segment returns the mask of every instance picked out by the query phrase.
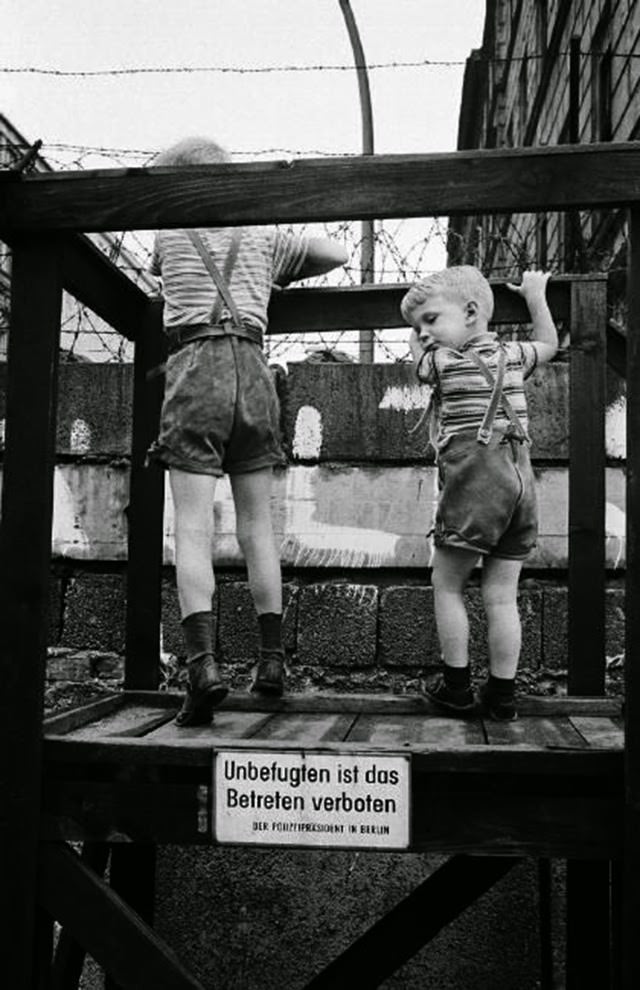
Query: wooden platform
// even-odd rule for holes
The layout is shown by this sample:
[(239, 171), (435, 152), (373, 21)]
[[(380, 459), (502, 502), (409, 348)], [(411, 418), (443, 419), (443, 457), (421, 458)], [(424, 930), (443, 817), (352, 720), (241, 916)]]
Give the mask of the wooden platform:
[(410, 758), (410, 850), (615, 859), (621, 854), (623, 825), (623, 733), (619, 701), (587, 698), (521, 699), (519, 721), (504, 725), (479, 718), (463, 721), (439, 716), (423, 698), (398, 696), (292, 696), (279, 701), (259, 700), (247, 695), (232, 695), (216, 713), (211, 726), (179, 730), (172, 721), (181, 699), (178, 694), (128, 691), (51, 719), (45, 724), (42, 838), (208, 844), (214, 842), (213, 765), (217, 751), (353, 754)]

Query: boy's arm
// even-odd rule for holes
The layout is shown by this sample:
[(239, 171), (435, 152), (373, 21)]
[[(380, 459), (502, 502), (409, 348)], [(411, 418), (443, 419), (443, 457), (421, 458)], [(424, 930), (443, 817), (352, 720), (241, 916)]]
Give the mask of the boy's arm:
[(304, 260), (293, 280), (298, 280), (322, 274), (345, 264), (348, 259), (348, 254), (344, 247), (336, 241), (328, 238), (308, 238), (307, 243), (307, 248)]
[(546, 300), (546, 285), (551, 273), (539, 271), (527, 271), (523, 273), (521, 286), (517, 286), (511, 283), (507, 283), (507, 287), (523, 297), (528, 307), (531, 316), (532, 328), (532, 336), (531, 341), (537, 350), (537, 364), (543, 364), (549, 362), (557, 354), (558, 344), (557, 330)]

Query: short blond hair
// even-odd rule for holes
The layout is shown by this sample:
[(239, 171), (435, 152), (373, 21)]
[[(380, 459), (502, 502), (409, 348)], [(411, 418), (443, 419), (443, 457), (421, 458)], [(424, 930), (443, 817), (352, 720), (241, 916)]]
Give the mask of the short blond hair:
[(469, 265), (460, 265), (443, 269), (414, 284), (401, 300), (401, 313), (407, 323), (411, 323), (411, 315), (416, 308), (426, 302), (432, 295), (441, 294), (464, 306), (470, 302), (476, 302), (480, 315), (486, 318), (487, 322), (491, 319), (494, 309), (494, 299), (491, 287), (479, 269)]
[(203, 137), (190, 137), (181, 140), (158, 154), (151, 163), (155, 166), (172, 166), (224, 163), (231, 161), (231, 155), (220, 145), (211, 139)]

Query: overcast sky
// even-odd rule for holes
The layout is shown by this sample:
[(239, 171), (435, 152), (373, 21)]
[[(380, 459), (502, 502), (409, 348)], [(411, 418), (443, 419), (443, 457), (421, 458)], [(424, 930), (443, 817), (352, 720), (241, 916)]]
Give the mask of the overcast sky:
[[(351, 72), (310, 72), (261, 75), (184, 74), (71, 79), (32, 75), (0, 75), (0, 109), (30, 141), (40, 137), (45, 142), (156, 150), (187, 134), (199, 133), (215, 136), (232, 151), (250, 152), (268, 148), (346, 153), (360, 151), (360, 121), (355, 73)], [(103, 0), (0, 0), (0, 66), (90, 70), (109, 68), (200, 66), (253, 66), (351, 64), (352, 56), (338, 0)], [(485, 4), (480, 0), (352, 0), (369, 63), (427, 59), (464, 59), (481, 41)], [(462, 74), (461, 66), (372, 70), (371, 77), (377, 152), (445, 151), (455, 147)]]

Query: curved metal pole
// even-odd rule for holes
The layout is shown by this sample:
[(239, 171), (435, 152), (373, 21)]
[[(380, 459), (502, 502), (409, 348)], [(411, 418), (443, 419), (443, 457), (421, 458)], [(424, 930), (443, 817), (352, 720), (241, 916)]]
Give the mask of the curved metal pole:
[[(374, 154), (373, 116), (368, 74), (365, 56), (355, 19), (349, 0), (338, 0), (347, 28), (356, 67), (360, 102), (362, 126), (362, 154)], [(363, 284), (373, 282), (375, 254), (374, 221), (363, 221), (361, 225), (361, 280)], [(359, 355), (361, 363), (372, 363), (374, 359), (374, 331), (362, 330), (359, 336)]]

